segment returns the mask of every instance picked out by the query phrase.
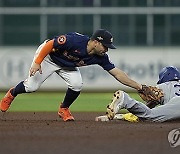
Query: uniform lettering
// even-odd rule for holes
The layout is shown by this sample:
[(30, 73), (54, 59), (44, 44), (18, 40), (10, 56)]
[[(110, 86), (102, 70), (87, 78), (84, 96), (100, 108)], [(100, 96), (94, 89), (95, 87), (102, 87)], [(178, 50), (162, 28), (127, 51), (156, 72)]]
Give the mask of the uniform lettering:
[(71, 55), (67, 53), (69, 52), (68, 51), (64, 51), (63, 54), (64, 56), (71, 60), (75, 61), (79, 60), (79, 58)]
[(175, 95), (180, 96), (180, 85), (179, 84), (175, 84), (174, 86), (176, 89)]

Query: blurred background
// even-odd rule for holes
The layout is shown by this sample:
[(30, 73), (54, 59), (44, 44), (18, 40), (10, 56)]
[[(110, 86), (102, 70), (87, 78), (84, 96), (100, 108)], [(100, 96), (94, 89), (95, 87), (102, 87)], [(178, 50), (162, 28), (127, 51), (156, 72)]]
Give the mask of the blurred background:
[[(116, 66), (124, 71), (133, 79), (143, 84), (147, 84), (156, 85), (158, 78), (158, 74), (161, 68), (168, 65), (173, 65), (180, 68), (180, 64), (179, 60), (180, 54), (180, 0), (25, 0), (0, 0), (0, 90), (6, 90), (23, 80), (27, 77), (29, 68), (31, 64), (34, 53), (39, 45), (46, 39), (69, 32), (75, 31), (90, 36), (97, 29), (101, 28), (106, 29), (112, 33), (114, 38), (114, 43), (118, 48), (114, 51), (109, 51), (110, 58)], [(81, 70), (84, 83), (84, 90), (110, 90), (120, 88), (126, 90), (132, 90), (120, 84), (116, 81), (106, 72), (98, 66), (82, 67)], [(41, 90), (62, 90), (66, 89), (66, 85), (57, 75), (53, 75), (42, 85)]]

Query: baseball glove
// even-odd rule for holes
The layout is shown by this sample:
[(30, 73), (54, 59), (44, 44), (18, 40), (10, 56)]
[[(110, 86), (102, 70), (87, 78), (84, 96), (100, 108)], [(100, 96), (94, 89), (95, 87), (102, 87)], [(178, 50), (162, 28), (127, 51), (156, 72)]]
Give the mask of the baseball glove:
[(163, 91), (160, 89), (156, 87), (152, 86), (142, 85), (142, 89), (140, 90), (138, 90), (138, 92), (141, 98), (147, 103), (146, 105), (150, 108), (152, 108), (159, 104), (161, 104), (162, 100), (162, 99), (164, 96)]

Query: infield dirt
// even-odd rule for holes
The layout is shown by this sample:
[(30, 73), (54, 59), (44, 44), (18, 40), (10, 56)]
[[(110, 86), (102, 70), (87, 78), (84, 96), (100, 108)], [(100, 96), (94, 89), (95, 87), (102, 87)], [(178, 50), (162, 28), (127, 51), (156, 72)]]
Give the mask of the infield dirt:
[(180, 145), (173, 149), (170, 145), (168, 141), (168, 134), (171, 130), (176, 128), (180, 128), (180, 121), (169, 122), (163, 123), (153, 123), (147, 122), (131, 123), (123, 121), (97, 122), (94, 121), (95, 117), (104, 114), (102, 113), (80, 113), (74, 112), (73, 114), (76, 120), (77, 121), (71, 122), (64, 122), (58, 117), (56, 113), (48, 112), (9, 112), (5, 113), (0, 113), (0, 154), (10, 154), (14, 153), (19, 154), (53, 154), (57, 153), (76, 154), (115, 154), (120, 153), (125, 154), (132, 154), (136, 153), (141, 154), (154, 154), (158, 153), (167, 154), (180, 154)]

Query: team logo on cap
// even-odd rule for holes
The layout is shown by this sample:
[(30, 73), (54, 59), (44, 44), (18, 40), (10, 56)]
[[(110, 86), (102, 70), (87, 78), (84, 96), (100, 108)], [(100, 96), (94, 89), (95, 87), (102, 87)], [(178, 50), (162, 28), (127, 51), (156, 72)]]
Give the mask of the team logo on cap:
[(111, 44), (113, 41), (113, 36), (110, 40)]
[(96, 38), (100, 39), (98, 40), (102, 40), (104, 39), (100, 36)]

